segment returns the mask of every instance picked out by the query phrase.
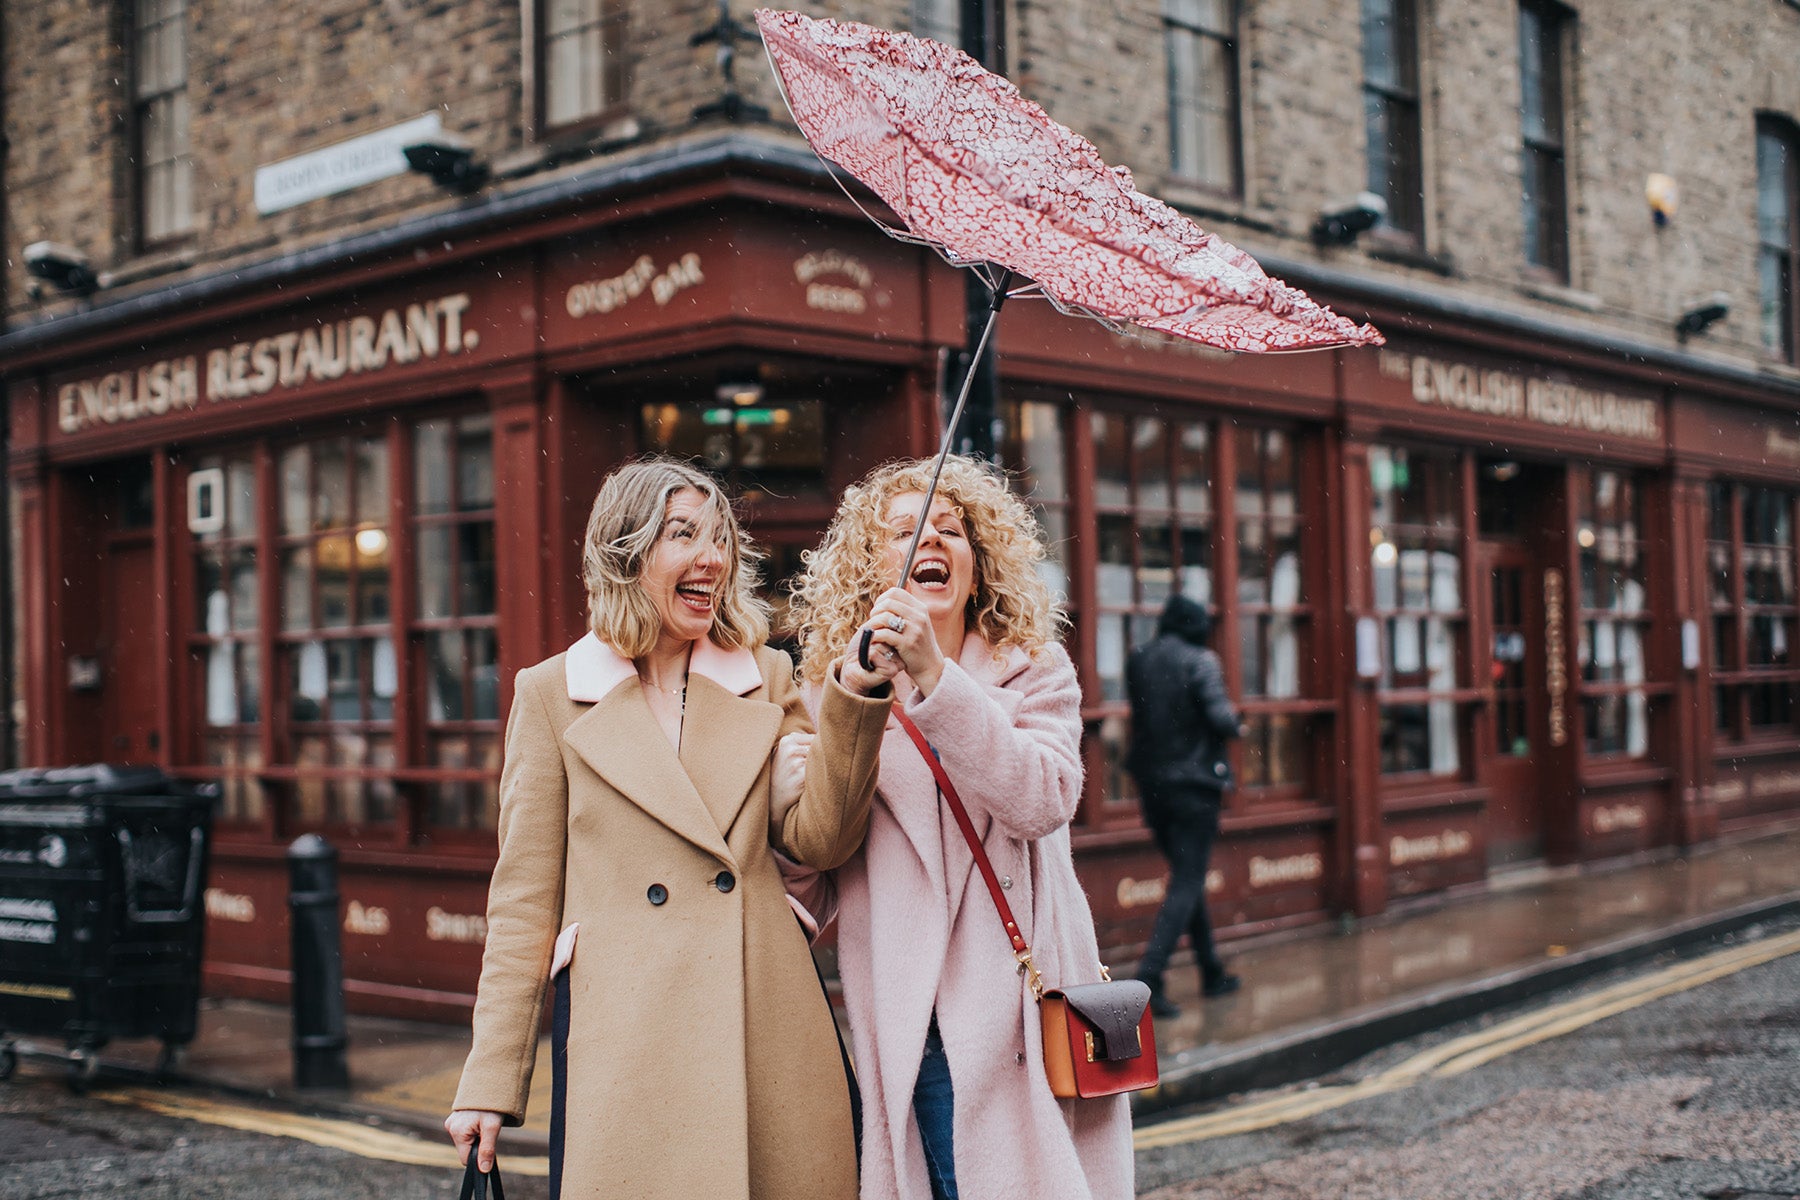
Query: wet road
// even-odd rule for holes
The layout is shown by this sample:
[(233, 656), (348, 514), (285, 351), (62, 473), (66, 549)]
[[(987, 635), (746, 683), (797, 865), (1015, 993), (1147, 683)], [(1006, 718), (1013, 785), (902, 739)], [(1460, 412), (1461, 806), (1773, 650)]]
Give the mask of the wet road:
[(1311, 1085), (1234, 1099), (1234, 1103), (1138, 1130), (1139, 1193), (1160, 1200), (1453, 1200), (1655, 1200), (1662, 1197), (1756, 1200), (1800, 1198), (1800, 935), (1789, 925), (1696, 959), (1603, 979), (1585, 988), (1389, 1048)]
[[(1704, 1197), (1708, 1200), (1800, 1200), (1800, 928), (1788, 924), (1685, 959), (1636, 970), (1380, 1052), (1313, 1084), (1248, 1096), (1138, 1129), (1139, 1191), (1157, 1200), (1619, 1200)], [(0, 1090), (0, 1200), (127, 1197), (142, 1200), (266, 1197), (277, 1200), (406, 1200), (456, 1196), (460, 1177), (438, 1141), (364, 1123), (306, 1117), (196, 1093), (123, 1089), (73, 1097), (53, 1070), (29, 1063)], [(547, 1179), (513, 1172), (507, 1186), (512, 1200), (546, 1197)]]

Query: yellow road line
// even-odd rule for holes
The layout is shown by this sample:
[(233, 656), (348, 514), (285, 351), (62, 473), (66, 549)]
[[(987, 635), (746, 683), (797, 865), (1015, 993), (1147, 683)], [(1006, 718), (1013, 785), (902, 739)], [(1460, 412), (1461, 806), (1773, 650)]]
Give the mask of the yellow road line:
[(1222, 1111), (1184, 1118), (1138, 1129), (1133, 1137), (1136, 1150), (1158, 1148), (1264, 1129), (1310, 1117), (1370, 1097), (1399, 1090), (1428, 1079), (1453, 1077), (1504, 1055), (1565, 1034), (1639, 1006), (1800, 951), (1800, 932), (1794, 932), (1708, 955), (1474, 1032), (1423, 1052), (1383, 1072), (1357, 1083), (1292, 1092)]
[[(291, 1138), (365, 1157), (402, 1164), (460, 1170), (455, 1150), (448, 1144), (374, 1128), (349, 1121), (282, 1113), (139, 1089), (122, 1089), (94, 1093), (96, 1098), (134, 1106), (160, 1114), (268, 1136)], [(541, 1156), (502, 1155), (506, 1174), (542, 1177), (549, 1175), (549, 1158)]]

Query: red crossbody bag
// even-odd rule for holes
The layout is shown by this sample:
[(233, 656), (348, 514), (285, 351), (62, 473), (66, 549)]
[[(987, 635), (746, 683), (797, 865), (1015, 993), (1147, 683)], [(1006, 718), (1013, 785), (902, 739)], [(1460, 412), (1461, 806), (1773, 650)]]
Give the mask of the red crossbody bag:
[(1113, 981), (1102, 964), (1100, 982), (1046, 988), (963, 803), (928, 740), (898, 706), (894, 714), (929, 766), (942, 796), (969, 847), (1001, 919), (1019, 967), (1039, 1005), (1045, 1067), (1052, 1092), (1060, 1098), (1093, 1098), (1154, 1087), (1159, 1079), (1148, 984), (1138, 980)]

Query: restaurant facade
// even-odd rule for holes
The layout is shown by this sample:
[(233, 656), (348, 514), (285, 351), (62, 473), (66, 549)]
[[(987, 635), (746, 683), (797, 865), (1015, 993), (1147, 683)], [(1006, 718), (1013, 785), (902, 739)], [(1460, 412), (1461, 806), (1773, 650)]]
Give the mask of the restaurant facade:
[[(584, 629), (577, 554), (589, 503), (607, 469), (648, 450), (699, 458), (728, 482), (779, 582), (818, 539), (842, 488), (885, 459), (935, 448), (949, 363), (964, 339), (963, 281), (927, 251), (884, 238), (800, 159), (745, 153), (727, 138), (719, 152), (585, 204), (549, 191), (488, 215), (472, 204), (454, 233), (403, 225), (299, 272), (173, 289), (159, 302), (88, 313), (12, 339), (5, 360), (26, 762), (149, 761), (222, 788), (208, 907), (207, 985), (218, 992), (279, 999), (287, 990), (286, 847), (301, 832), (323, 833), (340, 851), (348, 992), (356, 1009), (458, 1018), (471, 1004), (481, 951), (504, 717), (515, 671), (563, 648)], [(1673, 350), (1626, 346), (1294, 263), (1291, 281), (1389, 336), (1384, 348), (1261, 358), (1077, 322), (1039, 304), (1009, 304), (998, 332), (1001, 459), (1042, 515), (1085, 695), (1087, 786), (1074, 837), (1081, 871), (1113, 961), (1130, 961), (1163, 895), (1163, 873), (1120, 762), (1128, 725), (1122, 663), (1175, 590), (1214, 607), (1218, 647), (1247, 721), (1207, 892), (1227, 937), (1302, 925), (1490, 882), (1498, 873), (1669, 851), (1800, 819), (1795, 518), (1800, 496), (1800, 387)]]

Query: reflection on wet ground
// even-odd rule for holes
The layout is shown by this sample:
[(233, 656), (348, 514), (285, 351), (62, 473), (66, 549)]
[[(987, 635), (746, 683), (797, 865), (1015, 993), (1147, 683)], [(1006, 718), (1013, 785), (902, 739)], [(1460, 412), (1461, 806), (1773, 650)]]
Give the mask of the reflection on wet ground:
[(1166, 1070), (1246, 1042), (1392, 1005), (1454, 984), (1498, 975), (1759, 902), (1800, 894), (1800, 830), (1699, 849), (1682, 857), (1622, 867), (1528, 872), (1499, 877), (1480, 895), (1424, 902), (1343, 928), (1333, 925), (1224, 948), (1230, 969), (1243, 979), (1243, 989), (1230, 997), (1201, 1001), (1197, 973), (1177, 960), (1166, 981), (1171, 996), (1183, 1008), (1180, 1018), (1157, 1022), (1158, 1049)]

